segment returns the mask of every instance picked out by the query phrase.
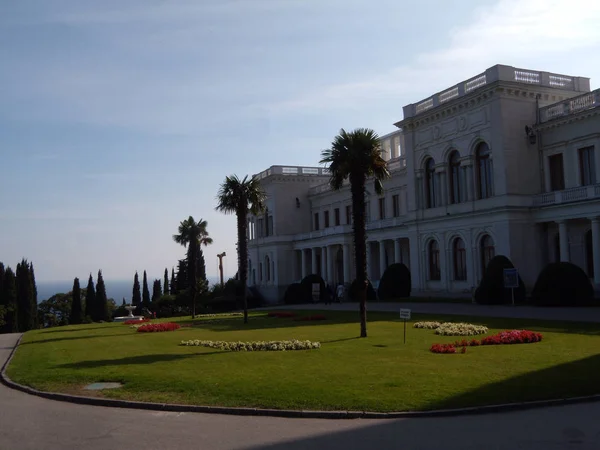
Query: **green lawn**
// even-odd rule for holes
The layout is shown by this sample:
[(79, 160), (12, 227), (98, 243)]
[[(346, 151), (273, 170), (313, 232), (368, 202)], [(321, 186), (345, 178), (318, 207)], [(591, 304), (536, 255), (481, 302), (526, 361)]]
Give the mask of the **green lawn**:
[[(413, 329), (411, 321), (407, 325), (407, 344), (402, 344), (402, 324), (395, 313), (369, 313), (368, 339), (359, 339), (358, 312), (325, 312), (330, 321), (297, 322), (292, 319), (266, 318), (266, 312), (252, 314), (249, 325), (244, 326), (240, 317), (216, 320), (197, 319), (192, 327), (164, 333), (139, 333), (123, 324), (93, 324), (27, 332), (7, 372), (14, 381), (41, 389), (88, 395), (80, 389), (89, 382), (120, 381), (126, 385), (121, 389), (103, 391), (102, 395), (113, 398), (190, 404), (331, 410), (359, 410), (382, 411), (421, 410), (567, 397), (600, 393), (597, 375), (600, 371), (600, 330), (597, 324), (589, 324), (446, 316), (414, 315), (414, 320), (466, 321), (489, 326), (490, 334), (507, 328), (529, 329), (542, 332), (545, 340), (535, 344), (471, 347), (466, 354), (431, 354), (428, 349), (434, 342), (451, 342), (459, 338), (436, 336), (432, 330)], [(229, 341), (307, 339), (323, 343), (319, 350), (278, 352), (226, 352), (208, 348), (178, 346), (182, 339), (204, 339)], [(188, 319), (176, 319), (182, 323), (192, 323)]]

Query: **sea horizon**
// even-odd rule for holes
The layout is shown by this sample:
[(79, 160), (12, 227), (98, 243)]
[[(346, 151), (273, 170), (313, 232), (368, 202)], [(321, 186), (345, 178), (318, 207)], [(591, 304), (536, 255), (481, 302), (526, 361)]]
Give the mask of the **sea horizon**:
[[(129, 280), (112, 280), (104, 279), (108, 298), (112, 298), (119, 306), (124, 298), (127, 304), (131, 302), (133, 287), (133, 279)], [(36, 281), (36, 285), (38, 293), (38, 303), (46, 300), (58, 293), (66, 293), (72, 291), (73, 280), (54, 280), (50, 281)], [(207, 276), (209, 287), (219, 282), (219, 276)], [(87, 279), (80, 279), (80, 287), (84, 289), (87, 285)], [(152, 284), (149, 280), (148, 287), (152, 295)], [(93, 284), (96, 285), (96, 279)], [(140, 286), (142, 281), (140, 278)]]

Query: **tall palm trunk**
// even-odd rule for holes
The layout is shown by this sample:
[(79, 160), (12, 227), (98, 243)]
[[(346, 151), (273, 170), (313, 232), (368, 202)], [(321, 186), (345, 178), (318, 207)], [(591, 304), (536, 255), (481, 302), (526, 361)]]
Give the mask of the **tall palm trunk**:
[(353, 215), (353, 231), (355, 254), (356, 275), (359, 301), (360, 305), (360, 337), (367, 337), (367, 314), (366, 307), (368, 280), (367, 273), (367, 258), (365, 211), (365, 176), (362, 174), (350, 174)]
[(192, 319), (194, 319), (196, 314), (196, 307), (197, 285), (197, 248), (198, 244), (194, 241), (190, 241), (188, 251), (188, 278), (190, 287), (190, 291), (192, 299)]
[(242, 295), (244, 312), (244, 324), (248, 323), (247, 291), (246, 287), (247, 281), (248, 259), (247, 236), (246, 234), (247, 230), (247, 203), (245, 199), (242, 199), (240, 208), (238, 208), (237, 215), (238, 248), (239, 259), (238, 264), (240, 281), (243, 291)]

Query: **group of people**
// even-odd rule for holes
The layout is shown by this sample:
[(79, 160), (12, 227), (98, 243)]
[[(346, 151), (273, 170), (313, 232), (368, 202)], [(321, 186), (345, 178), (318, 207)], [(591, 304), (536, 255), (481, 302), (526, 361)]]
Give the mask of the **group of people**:
[(326, 289), (325, 304), (331, 304), (334, 300), (337, 302), (342, 303), (344, 299), (345, 293), (345, 288), (343, 284), (339, 283), (334, 291), (333, 286), (327, 283)]

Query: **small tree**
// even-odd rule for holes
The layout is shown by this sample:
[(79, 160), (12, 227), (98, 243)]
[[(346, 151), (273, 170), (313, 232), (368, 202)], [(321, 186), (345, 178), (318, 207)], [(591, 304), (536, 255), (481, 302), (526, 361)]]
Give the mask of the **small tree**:
[(35, 314), (37, 309), (34, 305), (34, 295), (29, 263), (24, 259), (17, 265), (16, 274), (16, 280), (17, 296), (18, 310), (19, 330), (22, 332), (30, 330), (35, 327)]
[(138, 309), (141, 304), (141, 292), (138, 274), (136, 270), (136, 272), (134, 278), (133, 290), (132, 295), (132, 306), (134, 306)]
[(174, 268), (172, 268), (170, 284), (170, 293), (171, 295), (175, 295), (177, 291), (176, 286), (176, 281), (175, 272)]
[(19, 331), (18, 324), (18, 312), (17, 295), (16, 278), (14, 273), (10, 267), (7, 267), (5, 271), (3, 286), (3, 293), (2, 297), (4, 302), (5, 310), (5, 314), (4, 319), (5, 323), (3, 331), (9, 333), (14, 333)]
[(38, 304), (38, 295), (33, 264), (34, 263), (30, 262), (29, 272), (30, 272), (31, 281), (33, 290), (32, 307), (32, 312), (34, 319), (34, 328), (38, 328), (38, 316), (37, 312)]
[(86, 290), (85, 313), (86, 319), (92, 320), (96, 306), (96, 292), (92, 276), (90, 273)]
[(164, 295), (168, 295), (169, 293), (169, 286), (168, 271), (165, 267), (163, 284), (164, 290)]
[(78, 278), (75, 278), (73, 283), (72, 298), (70, 320), (69, 319), (70, 324), (81, 324), (83, 320), (83, 314), (81, 302), (81, 292), (79, 280)]
[(143, 278), (143, 285), (142, 302), (142, 306), (147, 309), (150, 305), (150, 296), (147, 279), (147, 275), (145, 270), (144, 269)]

